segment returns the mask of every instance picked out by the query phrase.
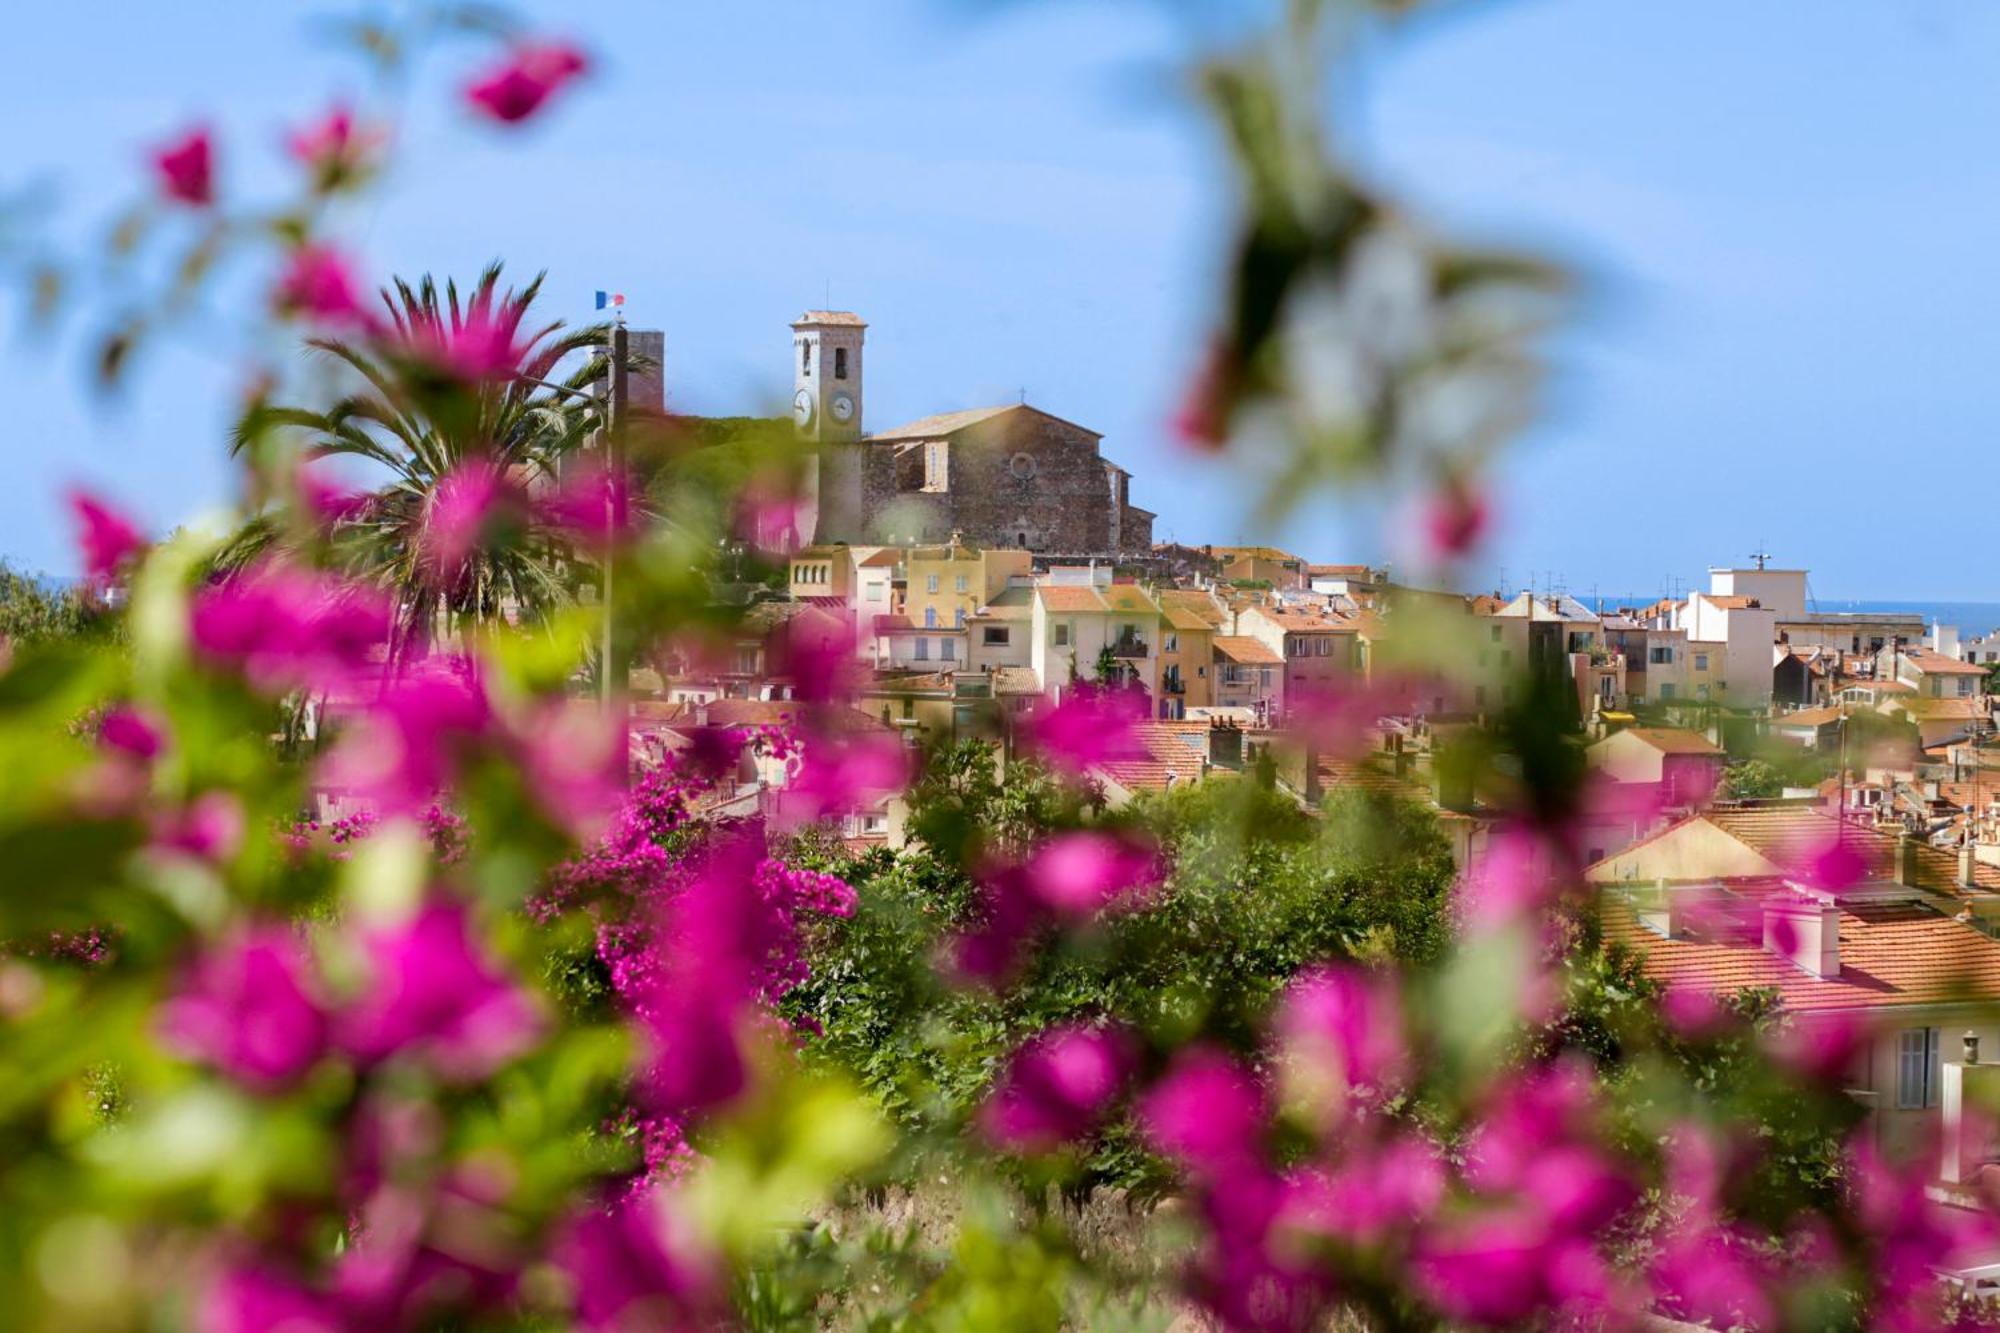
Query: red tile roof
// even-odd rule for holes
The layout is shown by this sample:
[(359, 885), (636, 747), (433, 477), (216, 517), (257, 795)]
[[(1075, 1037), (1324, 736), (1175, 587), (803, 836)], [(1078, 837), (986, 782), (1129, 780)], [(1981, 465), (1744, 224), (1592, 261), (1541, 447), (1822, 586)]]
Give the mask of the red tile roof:
[(1093, 765), (1093, 770), (1131, 792), (1164, 791), (1174, 783), (1199, 779), (1207, 769), (1209, 723), (1202, 721), (1161, 721), (1140, 723), (1133, 729), (1136, 747), (1132, 753)]
[(1622, 734), (1629, 734), (1659, 751), (1669, 754), (1724, 756), (1727, 752), (1697, 732), (1679, 728), (1659, 728), (1631, 727)]
[(1927, 648), (1906, 648), (1902, 650), (1903, 659), (1924, 674), (1955, 675), (1985, 675), (1987, 669), (1974, 663), (1964, 662)]
[(1219, 658), (1242, 664), (1281, 665), (1284, 660), (1281, 654), (1261, 641), (1250, 636), (1218, 635), (1213, 641), (1216, 654)]
[(1641, 924), (1631, 903), (1620, 893), (1606, 893), (1602, 901), (1605, 936), (1641, 953), (1646, 974), (1669, 985), (1692, 986), (1711, 993), (1728, 994), (1757, 987), (1777, 990), (1783, 1007), (1797, 1013), (1859, 1010), (2000, 1000), (2000, 943), (1970, 926), (1917, 903), (1852, 904), (1839, 909), (1839, 974), (1821, 979), (1763, 948), (1760, 938), (1733, 942), (1663, 937)]
[(1059, 613), (1102, 612), (1107, 609), (1104, 599), (1093, 587), (1043, 585), (1037, 587), (1036, 593), (1049, 611)]

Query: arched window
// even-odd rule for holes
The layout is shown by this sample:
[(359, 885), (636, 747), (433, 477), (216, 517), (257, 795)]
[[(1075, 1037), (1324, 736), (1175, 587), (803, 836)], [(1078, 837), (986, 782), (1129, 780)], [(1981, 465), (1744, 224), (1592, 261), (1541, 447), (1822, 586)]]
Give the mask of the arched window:
[(845, 347), (835, 347), (834, 377), (838, 380), (845, 380), (848, 376), (847, 351)]
[(811, 344), (809, 340), (801, 339), (801, 373), (807, 375), (811, 374)]

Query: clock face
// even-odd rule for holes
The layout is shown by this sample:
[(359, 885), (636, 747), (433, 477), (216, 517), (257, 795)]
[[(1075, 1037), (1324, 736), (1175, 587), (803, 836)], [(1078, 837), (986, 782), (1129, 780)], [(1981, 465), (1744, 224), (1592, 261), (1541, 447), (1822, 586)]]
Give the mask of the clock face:
[(851, 395), (844, 392), (834, 394), (830, 402), (830, 412), (834, 419), (841, 423), (847, 423), (854, 417), (855, 405)]
[(793, 414), (797, 425), (802, 428), (810, 424), (814, 414), (814, 405), (812, 396), (808, 390), (802, 389), (795, 395), (793, 406)]

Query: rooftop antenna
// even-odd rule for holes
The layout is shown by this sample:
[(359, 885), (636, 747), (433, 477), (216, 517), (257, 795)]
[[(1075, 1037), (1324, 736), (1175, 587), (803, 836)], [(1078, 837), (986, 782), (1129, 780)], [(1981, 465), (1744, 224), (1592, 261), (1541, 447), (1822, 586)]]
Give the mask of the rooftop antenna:
[(1767, 562), (1772, 556), (1763, 548), (1765, 544), (1760, 537), (1758, 545), (1759, 549), (1751, 553), (1751, 558), (1756, 561), (1757, 570), (1761, 571), (1765, 570)]

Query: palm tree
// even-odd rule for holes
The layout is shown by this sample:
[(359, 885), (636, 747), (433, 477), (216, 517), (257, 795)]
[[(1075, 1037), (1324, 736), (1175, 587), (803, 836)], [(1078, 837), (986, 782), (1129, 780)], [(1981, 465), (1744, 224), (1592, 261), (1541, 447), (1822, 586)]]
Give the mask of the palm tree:
[[(599, 324), (566, 331), (560, 320), (532, 328), (526, 321), (543, 276), (519, 290), (500, 291), (501, 266), (495, 262), (464, 295), (449, 279), (441, 290), (428, 274), (414, 286), (400, 278), (380, 295), (388, 316), (355, 338), (317, 337), (307, 345), (351, 370), (363, 383), (324, 410), (267, 407), (239, 428), (233, 447), (242, 451), (261, 430), (285, 425), (306, 431), (308, 458), (355, 457), (376, 464), (388, 478), (333, 527), (332, 544), (337, 564), (389, 590), (399, 610), (391, 665), (403, 662), (434, 640), (503, 617), (534, 619), (571, 600), (590, 574), (562, 534), (540, 519), (526, 497), (555, 484), (561, 465), (601, 426), (601, 411), (590, 391), (608, 376), (609, 325)], [(481, 511), (484, 530), (447, 564), (437, 560), (443, 512), (470, 474), (497, 481), (509, 501)], [(277, 528), (265, 519), (240, 532), (222, 563), (245, 564), (277, 539)], [(588, 357), (562, 381), (548, 379), (564, 360), (580, 352)]]

